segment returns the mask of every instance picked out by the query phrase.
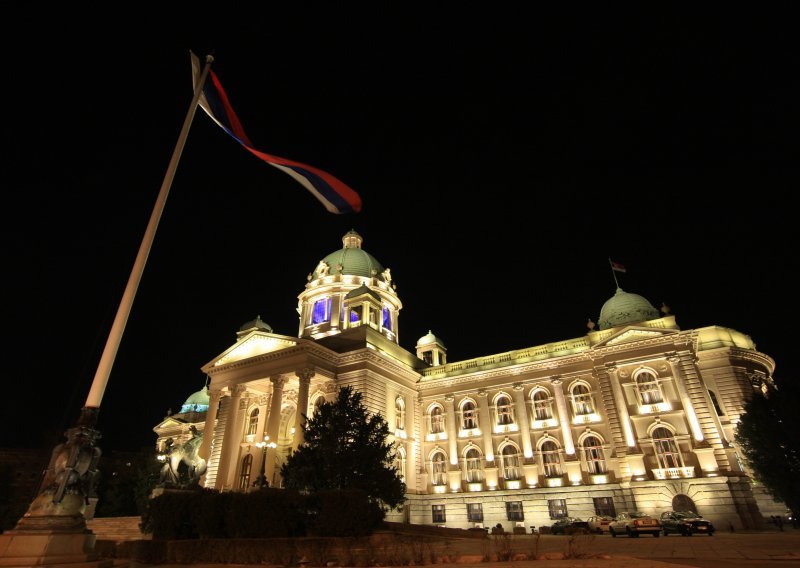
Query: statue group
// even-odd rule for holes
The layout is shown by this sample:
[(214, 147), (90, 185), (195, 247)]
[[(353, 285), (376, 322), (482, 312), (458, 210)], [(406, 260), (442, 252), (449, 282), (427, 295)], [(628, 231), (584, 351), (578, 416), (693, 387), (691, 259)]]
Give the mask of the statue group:
[(203, 436), (193, 425), (189, 427), (193, 436), (182, 444), (175, 444), (172, 438), (167, 440), (164, 450), (160, 453), (160, 457), (164, 462), (160, 474), (160, 487), (183, 488), (198, 484), (200, 479), (207, 469), (207, 461), (198, 454), (202, 443)]

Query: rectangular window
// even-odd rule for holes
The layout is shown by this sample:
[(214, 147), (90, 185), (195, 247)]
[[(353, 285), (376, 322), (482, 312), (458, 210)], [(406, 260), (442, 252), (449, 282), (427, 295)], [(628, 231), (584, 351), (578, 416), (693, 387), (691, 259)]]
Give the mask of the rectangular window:
[(445, 505), (432, 505), (432, 523), (442, 523), (446, 522)]
[(332, 298), (324, 298), (326, 299), (321, 299), (315, 302), (312, 313), (312, 324), (317, 324), (330, 321), (332, 302)]
[(382, 314), (382, 327), (385, 329), (390, 330), (392, 329), (391, 322), (391, 312), (387, 307), (383, 307)]
[(597, 515), (603, 516), (607, 516), (616, 517), (616, 513), (613, 498), (609, 497), (597, 497), (593, 498), (595, 511)]
[(469, 522), (483, 522), (482, 503), (475, 503), (473, 504), (467, 504), (467, 513)]
[(557, 519), (569, 516), (568, 515), (566, 501), (563, 499), (553, 499), (548, 501), (548, 507), (551, 520), (552, 519)]
[(513, 501), (511, 502), (506, 502), (507, 520), (512, 521), (523, 521), (524, 519), (523, 509), (522, 505), (522, 501)]

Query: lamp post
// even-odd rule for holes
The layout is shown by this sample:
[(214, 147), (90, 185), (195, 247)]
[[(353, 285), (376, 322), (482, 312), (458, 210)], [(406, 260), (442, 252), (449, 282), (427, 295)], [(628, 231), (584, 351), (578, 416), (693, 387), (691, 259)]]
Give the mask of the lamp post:
[(262, 448), (262, 459), (260, 471), (260, 474), (253, 484), (253, 487), (264, 488), (269, 486), (265, 473), (265, 469), (267, 452), (267, 448), (276, 448), (277, 444), (274, 442), (268, 442), (269, 436), (265, 434), (264, 440), (256, 443), (256, 447)]

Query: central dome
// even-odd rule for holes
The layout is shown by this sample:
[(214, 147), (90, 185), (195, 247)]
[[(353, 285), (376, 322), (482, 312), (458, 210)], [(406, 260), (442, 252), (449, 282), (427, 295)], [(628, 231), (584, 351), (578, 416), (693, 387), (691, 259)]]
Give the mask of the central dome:
[(658, 311), (654, 308), (650, 302), (640, 295), (625, 292), (621, 288), (617, 288), (615, 295), (605, 302), (601, 309), (599, 320), (599, 329), (601, 330), (628, 324), (657, 319), (661, 317)]
[(384, 280), (384, 268), (374, 257), (361, 248), (363, 239), (355, 230), (351, 230), (342, 238), (343, 248), (327, 255), (317, 266), (312, 275), (312, 280), (328, 275), (340, 274), (367, 277), (375, 277)]

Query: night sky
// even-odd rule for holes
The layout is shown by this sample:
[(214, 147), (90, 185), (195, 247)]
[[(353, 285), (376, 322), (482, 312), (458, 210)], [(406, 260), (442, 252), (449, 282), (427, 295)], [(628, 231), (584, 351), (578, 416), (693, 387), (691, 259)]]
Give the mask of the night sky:
[(796, 118), (797, 80), (775, 60), (755, 61), (747, 40), (724, 29), (612, 29), (607, 26), (561, 29), (538, 23), (536, 29), (492, 28), (493, 38), (430, 20), (412, 31), (273, 21), (237, 42), (158, 37), (142, 29), (139, 43), (107, 37), (62, 49), (60, 62), (46, 49), (20, 50), (6, 61), (2, 183), (5, 206), (3, 237), (6, 424), (0, 446), (49, 446), (74, 424), (84, 403), (192, 97), (189, 49), (202, 57), (213, 50), (215, 70), (253, 143), (263, 151), (325, 169), (357, 191), (365, 203), (360, 214), (335, 216), (292, 178), (254, 157), (197, 110), (103, 401), (98, 425), (103, 450), (141, 448), (156, 442), (152, 428), (206, 382), (200, 368), (234, 343), (238, 327), (259, 315), (280, 334), (298, 335), (297, 297), (319, 260), (342, 246), (341, 237), (352, 228), (363, 236), (365, 249), (391, 270), (403, 307), (399, 319), (400, 345), (413, 352), (416, 340), (430, 330), (446, 343), (449, 362), (582, 336), (616, 289), (608, 258), (628, 267), (618, 280), (624, 290), (643, 295), (657, 308), (666, 302), (682, 329), (721, 324), (744, 332), (777, 361), (776, 379), (791, 379), (797, 370), (791, 343), (797, 268), (795, 206), (791, 204), (800, 179), (794, 136), (786, 128)]

